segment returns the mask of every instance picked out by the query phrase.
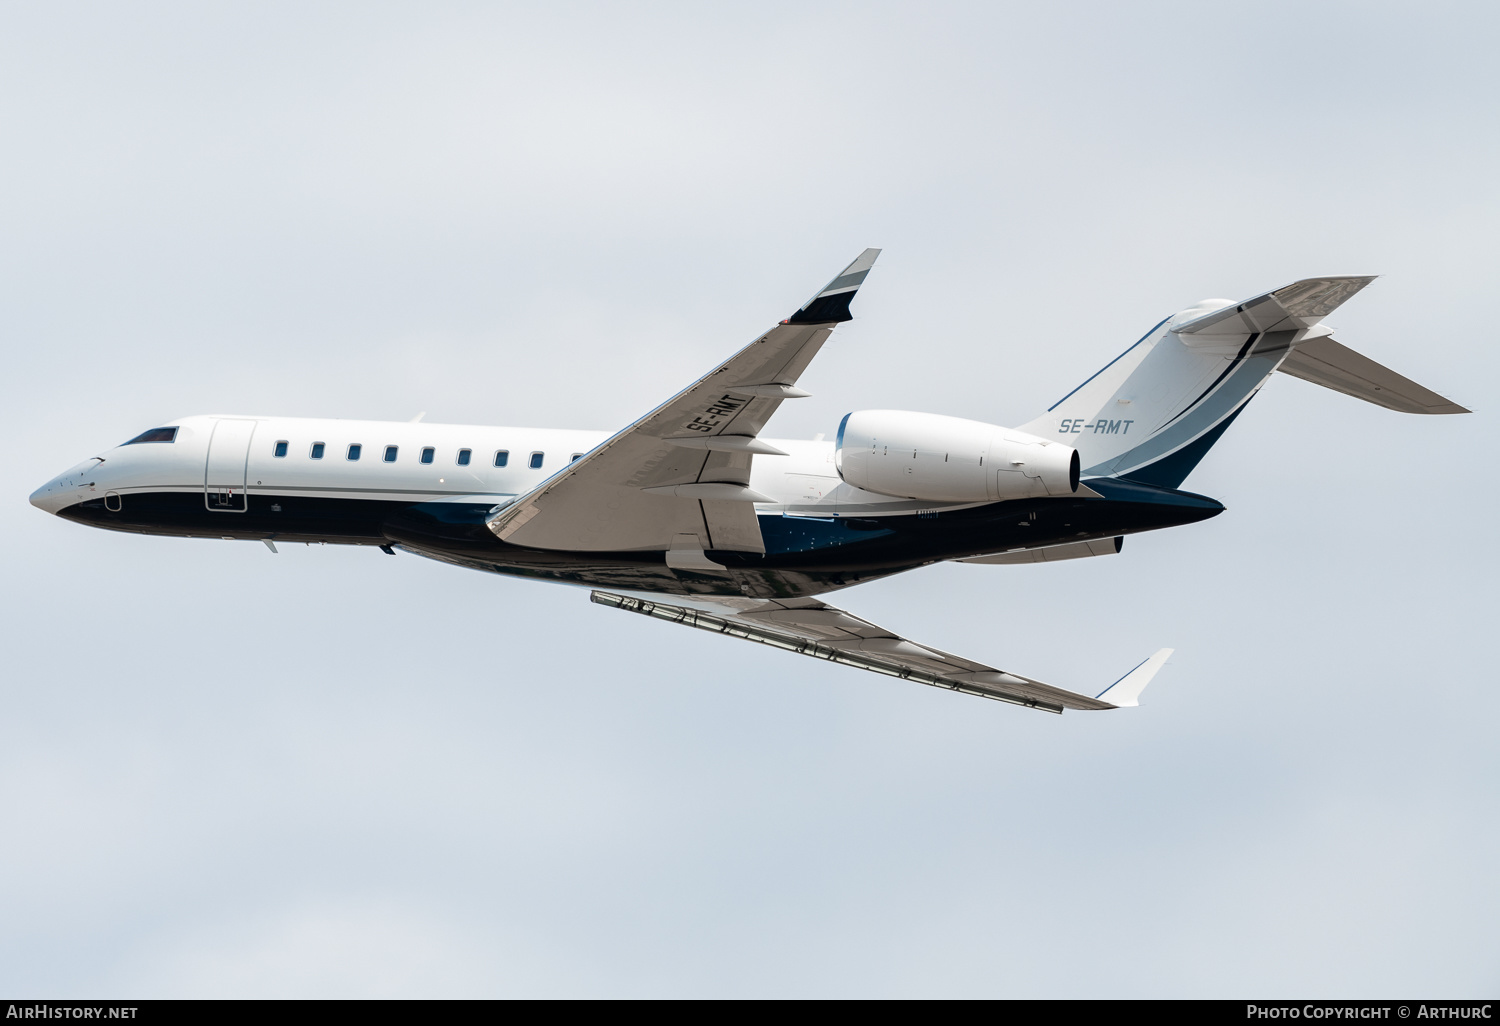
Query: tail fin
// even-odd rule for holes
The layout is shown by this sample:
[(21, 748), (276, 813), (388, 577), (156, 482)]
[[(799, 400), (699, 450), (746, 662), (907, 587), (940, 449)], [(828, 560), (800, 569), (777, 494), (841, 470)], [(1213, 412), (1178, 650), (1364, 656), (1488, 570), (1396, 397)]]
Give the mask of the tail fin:
[(1331, 329), (1318, 322), (1372, 281), (1372, 276), (1345, 276), (1302, 280), (1242, 302), (1208, 299), (1161, 322), (1132, 347), (1020, 430), (1045, 438), (1059, 437), (1079, 450), (1086, 477), (1116, 477), (1172, 489), (1178, 487), (1276, 369), (1391, 408), (1409, 412), (1450, 413), (1469, 412), (1331, 340)]

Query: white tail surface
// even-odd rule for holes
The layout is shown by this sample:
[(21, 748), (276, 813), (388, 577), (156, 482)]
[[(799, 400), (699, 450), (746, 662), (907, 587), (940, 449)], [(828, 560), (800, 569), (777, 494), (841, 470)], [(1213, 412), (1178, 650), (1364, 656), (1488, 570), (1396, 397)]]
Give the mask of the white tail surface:
[(1320, 337), (1299, 344), (1279, 368), (1281, 372), (1398, 412), (1421, 414), (1463, 414), (1469, 410), (1327, 337)]
[(1245, 301), (1206, 300), (1161, 322), (1125, 352), (1020, 431), (1046, 439), (1055, 438), (1079, 450), (1085, 477), (1114, 477), (1176, 489), (1274, 371), (1280, 370), (1393, 409), (1429, 413), (1467, 412), (1463, 408), (1332, 341), (1321, 319), (1370, 283), (1372, 276), (1337, 276), (1302, 280)]

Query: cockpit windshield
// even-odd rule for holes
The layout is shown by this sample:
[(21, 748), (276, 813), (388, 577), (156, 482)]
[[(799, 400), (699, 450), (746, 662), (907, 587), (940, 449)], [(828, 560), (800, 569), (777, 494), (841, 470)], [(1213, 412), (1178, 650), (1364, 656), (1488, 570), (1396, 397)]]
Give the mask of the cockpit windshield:
[(129, 445), (143, 443), (163, 442), (168, 443), (174, 442), (178, 430), (177, 426), (156, 428), (146, 431), (122, 444)]

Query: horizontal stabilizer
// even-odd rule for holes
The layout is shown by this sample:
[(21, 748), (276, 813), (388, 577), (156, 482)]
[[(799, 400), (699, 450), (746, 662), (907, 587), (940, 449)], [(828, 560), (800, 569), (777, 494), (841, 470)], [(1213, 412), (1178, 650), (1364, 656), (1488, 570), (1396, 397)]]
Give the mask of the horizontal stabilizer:
[(1373, 281), (1375, 276), (1338, 276), (1301, 280), (1236, 304), (1231, 304), (1174, 326), (1170, 330), (1179, 335), (1213, 335), (1263, 333), (1286, 330), (1298, 330), (1311, 327)]
[(923, 684), (1055, 713), (1065, 709), (1102, 710), (1137, 705), (1136, 698), (1172, 650), (1162, 650), (1095, 697), (1072, 692), (905, 639), (860, 617), (813, 599), (762, 600), (746, 599), (703, 600), (716, 611), (672, 605), (641, 597), (592, 591), (592, 602)]
[(1463, 414), (1469, 410), (1327, 337), (1322, 337), (1297, 345), (1278, 369), (1282, 372), (1395, 411), (1419, 414)]

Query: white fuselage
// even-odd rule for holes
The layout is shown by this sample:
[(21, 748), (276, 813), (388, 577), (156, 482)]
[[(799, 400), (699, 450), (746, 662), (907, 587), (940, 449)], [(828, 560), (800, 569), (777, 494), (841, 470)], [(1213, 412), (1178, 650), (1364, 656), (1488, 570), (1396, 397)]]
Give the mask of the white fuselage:
[[(123, 505), (136, 493), (204, 493), (208, 508), (231, 514), (242, 510), (233, 493), (408, 502), (505, 500), (525, 493), (608, 438), (611, 432), (425, 423), (204, 414), (167, 422), (178, 428), (173, 442), (122, 444), (57, 476), (32, 495), (32, 503), (52, 513), (101, 495)], [(755, 460), (753, 487), (785, 504), (800, 506), (834, 500), (888, 504), (893, 500), (842, 486), (835, 467), (833, 442), (774, 440), (772, 444), (789, 454)], [(225, 490), (227, 501), (214, 502)]]
[[(31, 496), (33, 505), (74, 522), (116, 531), (154, 535), (291, 543), (361, 545), (409, 552), (477, 570), (636, 593), (810, 596), (941, 560), (1058, 547), (1058, 558), (1103, 553), (1083, 543), (1210, 517), (1224, 508), (1213, 500), (1118, 482), (1108, 485), (1110, 494), (1036, 495), (993, 502), (957, 502), (877, 494), (841, 480), (835, 441), (764, 440), (782, 454), (762, 453), (749, 465), (757, 549), (674, 547), (675, 533), (660, 546), (543, 545), (513, 543), (495, 526), (533, 497), (572, 481), (568, 466), (593, 451), (606, 458), (620, 435), (597, 431), (225, 415), (187, 417), (148, 431), (54, 478)], [(607, 495), (592, 506), (562, 506), (588, 544), (590, 523), (609, 523), (616, 511)], [(905, 477), (921, 486), (922, 450), (880, 447), (912, 469)]]

